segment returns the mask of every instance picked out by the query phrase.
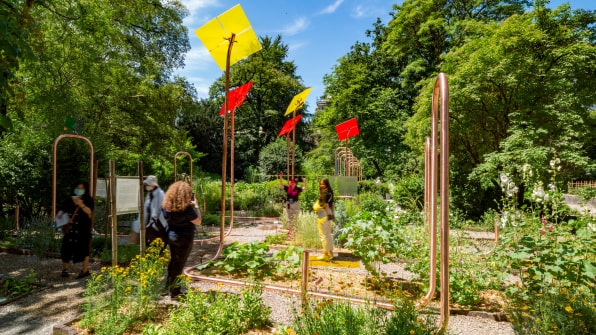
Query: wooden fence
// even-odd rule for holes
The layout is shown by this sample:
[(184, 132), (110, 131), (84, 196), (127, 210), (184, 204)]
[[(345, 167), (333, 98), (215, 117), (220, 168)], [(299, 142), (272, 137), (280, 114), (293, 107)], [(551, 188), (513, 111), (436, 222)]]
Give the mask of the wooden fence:
[(583, 181), (572, 181), (568, 182), (568, 189), (590, 188), (596, 188), (596, 180), (585, 180)]

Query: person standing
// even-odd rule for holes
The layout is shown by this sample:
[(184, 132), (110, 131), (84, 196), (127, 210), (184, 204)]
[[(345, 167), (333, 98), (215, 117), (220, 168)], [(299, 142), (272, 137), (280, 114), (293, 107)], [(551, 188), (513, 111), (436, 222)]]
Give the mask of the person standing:
[(303, 179), (304, 187), (297, 186), (297, 180), (292, 178), (289, 182), (289, 185), (284, 185), (282, 181), (283, 177), (283, 173), (279, 173), (279, 179), (280, 185), (284, 190), (286, 194), (286, 203), (285, 207), (288, 219), (288, 227), (291, 231), (296, 228), (296, 220), (300, 212), (300, 208), (299, 197), (300, 193), (306, 190), (307, 185), (305, 176)]
[(145, 242), (148, 247), (157, 237), (161, 238), (166, 245), (168, 243), (164, 240), (166, 231), (165, 222), (161, 221), (160, 218), (161, 210), (164, 199), (164, 192), (159, 186), (157, 177), (153, 175), (149, 175), (143, 182), (147, 193), (144, 205), (144, 216), (146, 231)]
[(185, 182), (179, 181), (171, 185), (166, 192), (164, 200), (162, 205), (163, 209), (163, 215), (167, 222), (168, 246), (170, 250), (170, 259), (167, 269), (167, 278), (166, 282), (171, 298), (177, 298), (181, 293), (181, 283), (177, 278), (181, 275), (189, 255), (192, 250), (196, 226), (201, 224), (202, 218), (196, 200), (193, 196), (191, 186)]
[(93, 199), (89, 194), (89, 184), (85, 181), (79, 181), (75, 183), (72, 196), (65, 200), (61, 208), (57, 213), (57, 217), (61, 217), (67, 212), (70, 218), (69, 223), (62, 228), (64, 233), (61, 249), (62, 269), (61, 277), (65, 278), (69, 277), (68, 267), (71, 260), (75, 263), (82, 263), (82, 268), (76, 279), (84, 278), (90, 275), (88, 268), (93, 227), (92, 222), (94, 203)]
[(317, 221), (318, 229), (323, 249), (323, 255), (318, 257), (317, 260), (331, 261), (333, 257), (333, 234), (332, 236), (334, 217), (334, 197), (332, 188), (327, 178), (323, 178), (319, 183), (319, 198), (313, 207), (313, 208), (317, 214)]

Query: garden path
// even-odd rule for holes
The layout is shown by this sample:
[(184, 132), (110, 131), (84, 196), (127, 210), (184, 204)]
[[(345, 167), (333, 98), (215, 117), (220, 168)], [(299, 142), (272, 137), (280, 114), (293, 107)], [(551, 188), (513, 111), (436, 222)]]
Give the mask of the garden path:
[[(0, 253), (0, 275), (7, 275), (20, 276), (32, 269), (37, 273), (46, 288), (10, 303), (0, 306), (0, 335), (44, 335), (51, 334), (52, 325), (69, 321), (81, 313), (80, 306), (83, 302), (84, 280), (78, 280), (73, 278), (80, 269), (77, 265), (72, 267), (70, 278), (64, 279), (60, 277), (60, 260), (51, 258), (41, 260), (34, 256), (27, 256), (4, 253)], [(514, 334), (510, 324), (480, 317), (472, 316), (452, 315), (449, 320), (449, 332), (454, 335), (510, 335)], [(225, 243), (237, 242), (263, 241), (267, 235), (276, 233), (278, 227), (273, 224), (273, 220), (257, 220), (248, 225), (240, 225), (234, 228), (229, 236), (225, 237)], [(299, 300), (294, 296), (285, 294), (265, 291), (263, 295), (264, 302), (271, 307), (272, 313), (271, 318), (275, 324), (288, 324), (292, 316), (292, 310), (299, 307)], [(187, 264), (189, 266), (195, 265), (208, 258), (213, 256), (217, 249), (218, 240), (197, 242)], [(215, 284), (197, 281), (190, 285), (205, 290), (215, 289)], [(93, 272), (98, 272), (102, 264), (92, 263), (89, 268)], [(406, 277), (407, 273), (402, 267), (400, 276)], [(224, 288), (231, 291), (238, 288)], [(350, 271), (363, 271), (361, 268)]]

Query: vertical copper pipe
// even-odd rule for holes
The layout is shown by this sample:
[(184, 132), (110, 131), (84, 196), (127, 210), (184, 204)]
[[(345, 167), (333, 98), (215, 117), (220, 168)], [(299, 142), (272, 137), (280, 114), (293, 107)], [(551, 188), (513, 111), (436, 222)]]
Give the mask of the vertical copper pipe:
[(117, 225), (116, 200), (116, 182), (115, 161), (111, 159), (109, 163), (110, 175), (110, 189), (111, 207), (110, 205), (111, 213), (111, 223), (112, 239), (111, 243), (112, 247), (112, 266), (117, 266), (117, 250), (118, 246)]
[(221, 219), (220, 232), (220, 241), (218, 250), (213, 259), (215, 259), (219, 257), (223, 249), (224, 243), (225, 215), (226, 207), (225, 202), (226, 198), (227, 158), (227, 152), (228, 118), (229, 91), (230, 61), (233, 44), (234, 44), (236, 35), (232, 33), (229, 39), (229, 44), (227, 52), (225, 79), (225, 108), (224, 119), (223, 142), (222, 163), (222, 167), (221, 210), (220, 221)]
[(286, 134), (286, 148), (287, 156), (286, 154), (287, 164), (287, 169), (286, 174), (288, 177), (289, 179), (290, 175), (290, 139), (289, 134), (290, 133)]
[(309, 252), (305, 250), (302, 254), (302, 269), (301, 273), (302, 277), (301, 288), (301, 296), (302, 306), (306, 306), (308, 303), (308, 279), (309, 257)]
[(235, 179), (234, 162), (234, 133), (235, 129), (234, 120), (235, 119), (234, 112), (234, 107), (230, 112), (231, 121), (230, 138), (230, 227), (232, 227), (234, 220), (234, 188), (235, 182), (234, 177)]
[[(291, 176), (290, 180), (294, 179), (295, 171), (295, 161), (296, 141), (296, 123), (297, 122), (293, 121), (293, 127), (292, 131), (293, 137), (292, 143), (293, 141), (292, 150), (292, 161), (291, 172)], [(293, 117), (295, 121), (296, 114), (296, 110), (300, 107), (300, 105), (295, 108), (293, 112)]]
[(93, 179), (94, 175), (94, 149), (92, 144), (90, 140), (85, 137), (77, 135), (69, 134), (64, 134), (57, 137), (54, 142), (53, 149), (53, 164), (52, 187), (52, 218), (56, 218), (56, 187), (57, 165), (57, 150), (58, 144), (62, 139), (67, 138), (75, 138), (83, 140), (89, 145), (90, 149), (90, 168), (89, 191), (88, 189), (89, 194), (95, 194)]
[(425, 151), (424, 174), (425, 172), (424, 181), (424, 220), (425, 230), (428, 234), (430, 232), (429, 221), (429, 217), (430, 203), (429, 205), (430, 197), (430, 153), (431, 141), (430, 137), (426, 137), (425, 142)]
[[(431, 134), (432, 140), (432, 145), (436, 147), (432, 154), (436, 165), (436, 150), (439, 96), (440, 98), (440, 119), (441, 123), (440, 136), (440, 188), (441, 206), (440, 210), (441, 228), (441, 263), (440, 267), (441, 275), (441, 290), (440, 295), (441, 299), (440, 303), (441, 311), (439, 327), (443, 332), (447, 327), (449, 316), (449, 121), (448, 117), (449, 109), (449, 98), (448, 81), (445, 73), (440, 73), (437, 77), (433, 91), (432, 112), (432, 123), (433, 133)], [(436, 174), (434, 174), (435, 180), (434, 191), (432, 197), (435, 198), (434, 206), (431, 205), (431, 211), (436, 211)]]
[(436, 168), (436, 152), (432, 151), (431, 139), (427, 137), (425, 143), (425, 190), (424, 219), (425, 229), (428, 229), (430, 241), (430, 252), (429, 275), (429, 288), (427, 293), (418, 304), (418, 308), (421, 308), (427, 305), (433, 298), (435, 294), (436, 288), (436, 225), (436, 174), (433, 179), (432, 170), (432, 165), (435, 164), (435, 170)]
[(139, 235), (140, 255), (143, 256), (145, 255), (146, 246), (145, 241), (146, 243), (146, 232), (144, 212), (144, 179), (143, 162), (138, 160), (138, 167), (139, 189)]

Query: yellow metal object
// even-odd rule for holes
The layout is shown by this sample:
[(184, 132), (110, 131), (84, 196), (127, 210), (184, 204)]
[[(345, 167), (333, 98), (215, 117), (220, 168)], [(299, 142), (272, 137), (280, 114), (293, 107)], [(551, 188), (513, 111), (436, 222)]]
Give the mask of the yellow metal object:
[(334, 259), (323, 261), (325, 260), (319, 260), (317, 256), (309, 256), (309, 266), (323, 267), (324, 266), (328, 267), (351, 268), (361, 268), (360, 261), (341, 260)]
[(196, 30), (195, 33), (208, 50), (222, 71), (226, 71), (226, 64), (229, 41), (232, 35), (235, 35), (234, 42), (234, 51), (230, 56), (230, 66), (256, 52), (262, 49), (262, 47), (241, 6), (239, 4), (211, 20)]
[(300, 93), (294, 96), (287, 108), (286, 112), (285, 112), (284, 116), (289, 114), (295, 111), (304, 105), (305, 102), (307, 97), (311, 91), (312, 87), (306, 89)]

